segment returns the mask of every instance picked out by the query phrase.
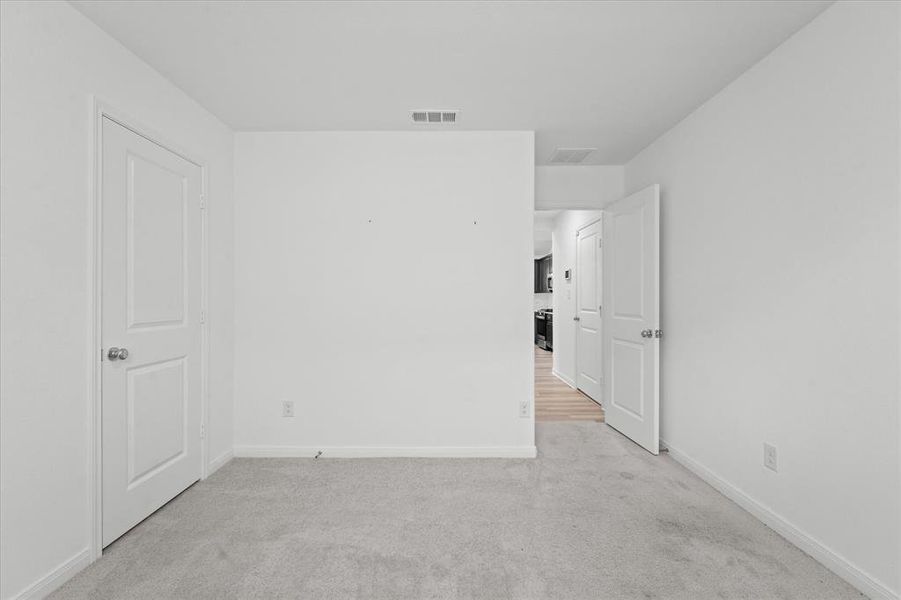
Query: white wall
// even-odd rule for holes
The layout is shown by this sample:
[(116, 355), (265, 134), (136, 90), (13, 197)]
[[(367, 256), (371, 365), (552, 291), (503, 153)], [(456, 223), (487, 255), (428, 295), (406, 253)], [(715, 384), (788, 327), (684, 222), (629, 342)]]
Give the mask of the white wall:
[(96, 355), (89, 351), (89, 244), (92, 118), (93, 93), (207, 161), (209, 168), (211, 251), (210, 298), (211, 353), (211, 459), (231, 449), (232, 421), (232, 252), (232, 167), (233, 135), (225, 126), (64, 2), (1, 2), (0, 7), (0, 187), (3, 196), (0, 205), (0, 267), (2, 276), (0, 411), (0, 598), (12, 598), (60, 568), (83, 566), (89, 558), (88, 452), (89, 368)]
[[(308, 454), (323, 448), (327, 454), (530, 454), (534, 452), (533, 419), (518, 417), (518, 401), (532, 399), (533, 183), (533, 134), (529, 132), (321, 132), (313, 133), (239, 133), (236, 137), (236, 454)], [(282, 400), (295, 401), (295, 418), (282, 418)]]
[[(662, 438), (687, 462), (721, 480), (736, 499), (742, 495), (773, 523), (793, 526), (809, 551), (876, 598), (899, 591), (899, 200), (898, 3), (839, 2), (626, 165), (626, 181), (630, 192), (655, 182), (662, 185), (662, 326), (666, 333), (662, 349)], [(764, 441), (778, 447), (779, 474), (762, 468)]]
[(591, 209), (598, 208), (622, 197), (624, 188), (624, 166), (586, 166), (572, 165), (570, 166), (539, 166), (535, 168), (535, 206), (536, 210), (549, 209)]
[[(558, 376), (571, 385), (575, 386), (576, 366), (576, 331), (573, 319), (576, 311), (576, 235), (579, 229), (601, 218), (601, 210), (564, 210), (557, 216), (553, 236), (554, 274), (554, 341), (553, 369)], [(563, 275), (567, 269), (572, 270), (572, 277), (568, 282)]]
[(552, 237), (555, 219), (559, 211), (554, 210), (550, 211), (535, 211), (534, 220), (534, 243), (533, 254), (535, 258), (543, 258), (552, 252)]

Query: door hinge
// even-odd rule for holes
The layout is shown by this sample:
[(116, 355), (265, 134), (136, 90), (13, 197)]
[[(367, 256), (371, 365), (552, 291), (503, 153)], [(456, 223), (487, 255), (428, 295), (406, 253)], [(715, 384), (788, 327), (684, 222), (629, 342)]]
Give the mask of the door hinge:
[(206, 311), (203, 311), (203, 309), (200, 313), (200, 322), (201, 324), (205, 324), (206, 322)]
[(201, 209), (205, 209), (206, 207), (206, 202), (205, 195), (200, 194), (200, 207)]
[(661, 329), (655, 329), (654, 332), (654, 337), (657, 338), (662, 338), (663, 333)]
[(200, 437), (201, 439), (205, 439), (205, 424), (202, 423), (200, 427)]

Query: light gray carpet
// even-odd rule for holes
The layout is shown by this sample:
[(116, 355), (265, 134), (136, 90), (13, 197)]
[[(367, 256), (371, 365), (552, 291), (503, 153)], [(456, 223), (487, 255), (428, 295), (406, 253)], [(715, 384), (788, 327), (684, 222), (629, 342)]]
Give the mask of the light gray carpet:
[(547, 423), (538, 425), (539, 459), (235, 459), (207, 480), (196, 484), (107, 549), (103, 558), (62, 587), (52, 598), (192, 598), (415, 599), (438, 598), (530, 599), (657, 598), (688, 599), (862, 598), (854, 589), (667, 457), (650, 455), (601, 423)]

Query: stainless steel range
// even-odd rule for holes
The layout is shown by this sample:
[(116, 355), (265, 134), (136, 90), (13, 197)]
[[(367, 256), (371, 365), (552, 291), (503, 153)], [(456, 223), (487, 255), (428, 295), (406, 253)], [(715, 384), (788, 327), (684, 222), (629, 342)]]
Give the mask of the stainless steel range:
[(535, 344), (541, 348), (549, 351), (553, 351), (553, 308), (541, 309), (535, 312)]

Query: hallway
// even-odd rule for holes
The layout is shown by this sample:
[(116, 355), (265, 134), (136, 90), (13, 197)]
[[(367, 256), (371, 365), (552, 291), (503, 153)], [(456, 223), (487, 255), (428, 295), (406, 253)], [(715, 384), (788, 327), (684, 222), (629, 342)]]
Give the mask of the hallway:
[(585, 421), (604, 422), (604, 413), (602, 407), (580, 391), (570, 387), (553, 374), (553, 353), (542, 349), (536, 346), (534, 350), (535, 354), (535, 416), (536, 422), (560, 421)]

